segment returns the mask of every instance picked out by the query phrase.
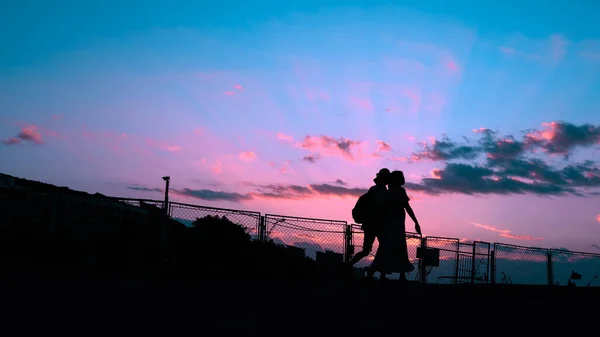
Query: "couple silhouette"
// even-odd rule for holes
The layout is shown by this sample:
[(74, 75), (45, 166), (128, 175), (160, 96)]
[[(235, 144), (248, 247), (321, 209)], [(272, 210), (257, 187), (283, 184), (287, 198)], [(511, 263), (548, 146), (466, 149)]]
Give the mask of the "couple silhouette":
[(421, 236), (421, 229), (414, 212), (409, 203), (409, 198), (404, 188), (405, 180), (403, 172), (398, 170), (391, 172), (386, 168), (382, 168), (373, 180), (375, 185), (371, 187), (365, 195), (369, 204), (369, 214), (362, 223), (362, 228), (364, 235), (362, 251), (356, 253), (348, 263), (352, 266), (371, 253), (375, 239), (377, 238), (379, 245), (373, 261), (367, 269), (367, 278), (372, 279), (375, 272), (379, 272), (381, 281), (386, 279), (386, 274), (400, 273), (400, 281), (406, 281), (406, 273), (412, 271), (414, 267), (408, 258), (405, 226), (406, 212), (415, 223), (415, 231)]

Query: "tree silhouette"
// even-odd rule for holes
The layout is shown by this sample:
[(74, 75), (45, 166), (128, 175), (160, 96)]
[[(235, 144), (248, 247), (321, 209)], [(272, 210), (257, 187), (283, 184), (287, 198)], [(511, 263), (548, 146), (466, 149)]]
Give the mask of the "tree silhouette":
[(176, 249), (178, 257), (178, 264), (176, 273), (183, 277), (220, 278), (224, 277), (229, 278), (245, 273), (249, 268), (249, 252), (251, 241), (251, 237), (246, 228), (233, 222), (224, 216), (207, 215), (194, 221), (192, 227), (178, 233), (176, 240)]
[(246, 228), (240, 225), (234, 223), (224, 216), (223, 217), (209, 215), (202, 218), (197, 218), (192, 224), (194, 235), (205, 247), (215, 249), (222, 250), (226, 248), (231, 249), (239, 248), (249, 244), (251, 240), (251, 237)]

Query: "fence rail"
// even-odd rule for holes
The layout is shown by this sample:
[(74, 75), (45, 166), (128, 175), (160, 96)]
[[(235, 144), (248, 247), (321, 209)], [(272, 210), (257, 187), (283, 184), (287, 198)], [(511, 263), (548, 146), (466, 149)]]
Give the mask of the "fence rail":
[[(183, 203), (144, 199), (105, 197), (68, 196), (49, 193), (38, 193), (4, 189), (0, 196), (0, 212), (7, 215), (0, 227), (14, 227), (25, 221), (40, 227), (73, 226), (84, 235), (92, 235), (101, 229), (100, 222), (110, 223), (116, 231), (126, 220), (131, 221), (153, 209), (167, 213), (170, 218), (189, 227), (198, 219), (209, 216), (223, 217), (246, 228), (253, 240), (266, 241), (301, 248), (307, 257), (315, 259), (320, 252), (335, 254), (347, 262), (355, 252), (362, 250), (364, 235), (359, 226), (339, 220), (308, 218), (271, 214), (263, 214), (259, 212), (201, 206)], [(424, 283), (472, 283), (517, 284), (596, 287), (600, 286), (600, 254), (476, 241), (469, 242), (455, 238), (431, 236), (422, 237), (416, 233), (406, 232), (406, 238), (410, 262), (415, 266), (415, 270), (407, 274), (408, 279)], [(376, 241), (370, 255), (359, 262), (356, 267), (366, 267), (373, 258), (378, 246)], [(432, 252), (437, 259), (427, 262), (419, 255), (419, 251)]]

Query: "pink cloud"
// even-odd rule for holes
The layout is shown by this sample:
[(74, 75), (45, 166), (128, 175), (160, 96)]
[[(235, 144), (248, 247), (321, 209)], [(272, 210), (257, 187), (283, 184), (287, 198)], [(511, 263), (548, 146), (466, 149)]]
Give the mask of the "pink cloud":
[(321, 136), (307, 136), (301, 142), (297, 142), (296, 146), (307, 150), (325, 155), (334, 156), (338, 155), (350, 160), (354, 160), (354, 155), (353, 151), (358, 149), (362, 142), (347, 139), (343, 137), (337, 138), (323, 135)]
[[(579, 127), (562, 122), (552, 122), (548, 123), (542, 123), (545, 129), (532, 131), (525, 136), (526, 143), (534, 147), (541, 147), (547, 153), (551, 155), (568, 155), (572, 149), (578, 146), (584, 147), (593, 146), (600, 143), (600, 136), (599, 129), (591, 125), (586, 125)], [(571, 129), (576, 129), (582, 136), (573, 137), (572, 133), (575, 132)]]
[(596, 215), (596, 221), (600, 222), (600, 213)]
[(222, 164), (221, 162), (217, 160), (212, 166), (211, 168), (214, 173), (217, 174), (221, 173), (222, 171)]
[(438, 168), (434, 168), (430, 173), (431, 177), (435, 179), (440, 179), (442, 178), (441, 174), (443, 171), (443, 170)]
[(21, 144), (21, 139), (12, 137), (14, 138), (9, 138), (5, 140), (3, 140), (3, 143), (6, 145), (14, 145)]
[(490, 131), (489, 129), (484, 127), (480, 127), (479, 129), (472, 129), (472, 132), (477, 133), (484, 133), (482, 132)]
[(391, 146), (387, 143), (383, 141), (380, 140), (375, 143), (378, 145), (378, 151), (385, 152), (390, 151), (392, 150)]
[(502, 237), (521, 240), (543, 240), (543, 238), (535, 237), (531, 236), (515, 235), (509, 230), (503, 229), (499, 229), (494, 226), (476, 223), (471, 223), (471, 224), (477, 227), (485, 229), (497, 233)]
[(252, 160), (256, 158), (256, 153), (252, 151), (242, 151), (244, 152), (240, 152), (239, 157), (244, 160)]
[[(24, 142), (31, 142), (40, 145), (44, 143), (42, 135), (37, 126), (29, 125), (27, 126), (22, 126), (20, 132), (14, 137), (10, 137), (2, 142), (6, 145), (14, 145), (21, 144)], [(53, 132), (52, 135), (58, 135), (58, 133)]]
[(37, 144), (43, 144), (42, 136), (40, 132), (38, 131), (36, 126), (30, 126), (22, 128), (22, 129), (18, 136), (18, 138), (29, 141), (31, 141)]
[(233, 95), (236, 93), (231, 91), (227, 91), (226, 90), (225, 95)]
[(235, 89), (240, 90), (244, 90), (244, 87), (240, 86), (242, 85), (236, 84), (234, 86)]
[(276, 139), (277, 138), (284, 141), (293, 141), (293, 136), (287, 135), (280, 132), (279, 131), (276, 135)]
[(393, 156), (388, 158), (389, 160), (401, 162), (406, 162), (404, 163), (411, 161), (408, 158), (404, 157), (395, 157)]
[[(151, 139), (148, 138), (146, 141), (147, 145), (152, 148), (156, 148), (169, 152), (178, 152), (182, 150), (181, 146), (170, 144), (168, 144)], [(127, 138), (130, 137), (126, 134), (123, 134), (122, 133), (121, 138)]]

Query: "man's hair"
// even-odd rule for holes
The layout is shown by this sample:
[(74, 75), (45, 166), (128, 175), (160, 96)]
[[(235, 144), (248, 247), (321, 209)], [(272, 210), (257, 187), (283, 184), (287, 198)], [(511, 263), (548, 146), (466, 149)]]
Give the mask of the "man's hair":
[(388, 182), (390, 175), (391, 174), (389, 169), (385, 168), (382, 168), (376, 175), (376, 176), (373, 180), (376, 185), (386, 185)]

